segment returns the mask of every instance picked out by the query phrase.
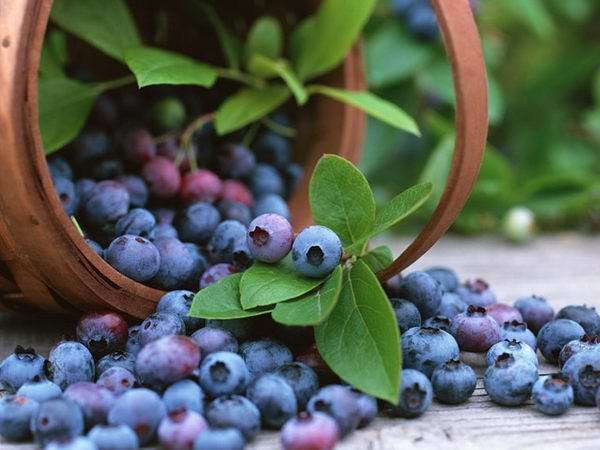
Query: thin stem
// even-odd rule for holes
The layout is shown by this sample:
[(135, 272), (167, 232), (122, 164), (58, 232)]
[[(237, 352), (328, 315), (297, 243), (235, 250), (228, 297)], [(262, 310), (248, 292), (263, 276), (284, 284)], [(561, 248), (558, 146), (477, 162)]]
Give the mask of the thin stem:
[(211, 112), (202, 115), (193, 120), (183, 131), (180, 138), (180, 144), (183, 149), (187, 149), (189, 147), (191, 139), (195, 131), (201, 128), (206, 124), (214, 120), (215, 112)]
[(261, 119), (261, 121), (267, 128), (284, 137), (291, 138), (295, 137), (297, 133), (296, 129), (278, 123), (270, 118), (266, 116)]
[(116, 89), (134, 83), (136, 80), (135, 76), (131, 75), (126, 76), (112, 80), (101, 82), (96, 84), (96, 88), (102, 92), (107, 90)]
[(216, 68), (217, 72), (220, 77), (240, 82), (254, 88), (260, 89), (265, 87), (265, 82), (261, 79), (232, 68)]
[(194, 147), (190, 146), (187, 150), (187, 157), (190, 167), (190, 171), (195, 171), (198, 169), (198, 165), (197, 156)]
[(259, 130), (260, 126), (260, 122), (254, 122), (249, 128), (242, 140), (242, 145), (245, 147), (249, 147), (256, 136)]

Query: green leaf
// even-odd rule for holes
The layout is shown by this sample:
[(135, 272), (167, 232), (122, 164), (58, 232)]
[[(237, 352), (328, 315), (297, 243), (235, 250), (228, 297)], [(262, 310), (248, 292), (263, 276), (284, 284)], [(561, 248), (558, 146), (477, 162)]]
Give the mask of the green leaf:
[(281, 78), (286, 83), (300, 105), (306, 103), (308, 95), (304, 87), (293, 71), (284, 60), (275, 60), (259, 54), (255, 54), (249, 61), (249, 67), (253, 68), (252, 73), (270, 73), (275, 74)]
[(42, 51), (39, 70), (42, 77), (57, 78), (64, 77), (64, 66), (66, 63), (68, 58), (66, 45), (66, 37), (65, 33), (59, 30), (51, 30), (45, 38)]
[(337, 302), (341, 291), (343, 270), (341, 266), (337, 266), (335, 270), (324, 284), (315, 291), (306, 294), (296, 299), (280, 303), (278, 303), (272, 313), (272, 318), (276, 321), (285, 325), (292, 326), (308, 326), (317, 325), (325, 320), (329, 315)]
[(131, 47), (140, 45), (141, 41), (134, 20), (123, 0), (55, 0), (51, 12), (51, 19), (60, 26), (115, 59), (122, 60), (124, 50)]
[(287, 257), (282, 261), (276, 264), (268, 264), (256, 262), (247, 270), (244, 273), (240, 284), (241, 300), (241, 304), (244, 309), (248, 309), (260, 306), (271, 305), (299, 297), (311, 291), (323, 283), (325, 279), (318, 279), (299, 276), (292, 266), (291, 258)]
[(136, 77), (139, 87), (161, 84), (180, 85), (197, 85), (205, 87), (211, 87), (217, 79), (217, 73), (214, 68), (183, 55), (155, 48), (138, 46), (125, 50), (124, 57), (126, 63)]
[(332, 155), (324, 155), (317, 164), (310, 181), (309, 190), (309, 197), (311, 210), (316, 223), (330, 228), (337, 233), (345, 247), (353, 244), (372, 230), (375, 218), (375, 204), (372, 192), (367, 181), (360, 171), (350, 162), (338, 156)]
[(374, 229), (371, 236), (383, 232), (411, 214), (421, 206), (430, 196), (433, 188), (431, 183), (423, 183), (411, 187), (402, 192), (395, 197), (376, 213)]
[(344, 276), (342, 290), (338, 302), (326, 321), (315, 327), (315, 338), (319, 352), (327, 364), (341, 379), (364, 392), (384, 400), (394, 403), (398, 401), (401, 365), (400, 338), (395, 316), (388, 299), (374, 274), (363, 261), (359, 260)]
[(366, 23), (376, 4), (376, 0), (325, 0), (320, 3), (319, 8), (311, 22), (302, 21), (300, 25), (302, 31), (294, 31), (295, 36), (293, 36), (294, 50), (292, 54), (294, 66), (300, 78), (304, 80), (326, 73), (340, 64), (358, 38), (363, 27)]
[(283, 43), (283, 35), (280, 24), (276, 18), (269, 16), (264, 16), (258, 18), (253, 24), (247, 36), (246, 49), (246, 60), (250, 61), (253, 56), (257, 55), (261, 55), (271, 59), (277, 59), (281, 54)]
[(239, 69), (241, 64), (242, 52), (242, 44), (238, 37), (227, 28), (211, 5), (207, 4), (202, 0), (196, 0), (190, 3), (190, 7), (199, 7), (205, 16), (214, 28), (230, 68)]
[(50, 79), (42, 78), (38, 82), (39, 98), (39, 121), (43, 144), (46, 154), (49, 154), (65, 145), (79, 134), (84, 125), (96, 98), (101, 92), (97, 87), (66, 78), (54, 78)]
[(189, 314), (192, 317), (198, 317), (208, 319), (236, 319), (265, 314), (270, 312), (273, 308), (258, 308), (250, 310), (242, 310), (240, 303), (240, 282), (242, 278), (242, 273), (231, 275), (201, 290), (195, 296)]
[(379, 272), (384, 269), (390, 266), (394, 259), (391, 249), (387, 246), (381, 246), (372, 250), (367, 253), (362, 257), (362, 261), (375, 273)]
[(367, 91), (352, 91), (334, 88), (328, 86), (316, 85), (311, 85), (306, 88), (311, 94), (315, 93), (324, 95), (353, 106), (378, 119), (399, 129), (406, 131), (415, 135), (420, 136), (420, 132), (416, 123), (409, 115), (400, 108), (392, 103), (377, 96)]
[(262, 89), (250, 88), (243, 89), (226, 99), (219, 107), (215, 117), (215, 124), (216, 130), (219, 135), (227, 134), (253, 122), (267, 115), (284, 103), (289, 98), (290, 93), (287, 87), (282, 85), (272, 85)]

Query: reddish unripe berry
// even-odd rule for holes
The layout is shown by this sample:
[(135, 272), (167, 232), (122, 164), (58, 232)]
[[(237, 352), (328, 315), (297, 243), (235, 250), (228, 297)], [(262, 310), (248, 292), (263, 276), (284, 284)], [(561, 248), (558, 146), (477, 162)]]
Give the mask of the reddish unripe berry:
[(181, 186), (181, 176), (179, 171), (173, 162), (166, 158), (162, 157), (156, 157), (147, 163), (142, 170), (142, 176), (148, 185), (150, 191), (153, 196), (159, 199), (168, 199), (173, 197), (178, 193)]
[(496, 320), (497, 323), (501, 326), (506, 322), (511, 322), (515, 320), (522, 323), (523, 319), (521, 313), (515, 308), (509, 305), (501, 303), (496, 303), (498, 304), (493, 304), (486, 307), (487, 314)]
[(130, 162), (137, 165), (142, 166), (151, 160), (156, 157), (157, 151), (153, 137), (146, 129), (135, 129), (126, 135), (123, 143), (125, 158)]
[(223, 184), (219, 177), (209, 170), (199, 169), (186, 174), (183, 178), (180, 195), (181, 200), (186, 203), (203, 202), (215, 202), (220, 198)]
[(223, 278), (237, 272), (234, 266), (226, 263), (219, 263), (208, 268), (201, 277), (200, 284), (201, 289), (205, 288), (219, 281)]
[(283, 427), (280, 435), (282, 446), (284, 450), (330, 450), (334, 448), (339, 438), (339, 434), (338, 427), (334, 419), (323, 413), (319, 412), (310, 413), (304, 412), (289, 420)]
[(254, 205), (254, 198), (252, 194), (248, 188), (242, 183), (236, 180), (226, 180), (223, 185), (221, 196), (222, 200), (229, 200), (245, 204), (246, 206), (251, 207)]
[(79, 321), (76, 329), (77, 339), (87, 347), (95, 358), (102, 356), (115, 351), (123, 349), (127, 341), (128, 335), (128, 326), (123, 317), (116, 313), (108, 311), (101, 311), (99, 312), (90, 312), (83, 315)]
[(491, 346), (500, 341), (500, 329), (498, 324), (491, 316), (487, 315), (485, 308), (470, 305), (465, 313), (458, 314), (452, 321), (451, 328), (451, 332), (458, 343), (461, 350), (475, 352), (486, 352)]
[(208, 426), (204, 418), (196, 412), (184, 409), (176, 410), (168, 414), (162, 421), (158, 429), (158, 437), (161, 447), (167, 450), (189, 450), (193, 449), (195, 440)]

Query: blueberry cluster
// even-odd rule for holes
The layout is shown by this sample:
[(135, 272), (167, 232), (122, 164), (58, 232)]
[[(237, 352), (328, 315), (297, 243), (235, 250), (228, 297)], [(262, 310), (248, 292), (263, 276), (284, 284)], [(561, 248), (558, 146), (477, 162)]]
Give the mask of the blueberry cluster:
[[(186, 108), (176, 96), (164, 97), (148, 107), (149, 114), (139, 113), (145, 110), (142, 97), (114, 97), (101, 97), (88, 128), (69, 146), (47, 160), (56, 192), (67, 214), (75, 217), (84, 230), (87, 241), (93, 250), (121, 273), (137, 281), (163, 290), (196, 289), (235, 271), (245, 270), (253, 260), (246, 239), (248, 225), (256, 217), (266, 214), (276, 214), (290, 220), (286, 199), (293, 191), (302, 174), (302, 167), (293, 162), (290, 140), (270, 130), (264, 130), (256, 136), (250, 148), (240, 143), (240, 136), (217, 137), (210, 123), (181, 131), (186, 119)], [(271, 119), (277, 123), (289, 126), (287, 116), (278, 112)], [(274, 243), (259, 251), (268, 254)], [(254, 242), (262, 242), (258, 232)]]

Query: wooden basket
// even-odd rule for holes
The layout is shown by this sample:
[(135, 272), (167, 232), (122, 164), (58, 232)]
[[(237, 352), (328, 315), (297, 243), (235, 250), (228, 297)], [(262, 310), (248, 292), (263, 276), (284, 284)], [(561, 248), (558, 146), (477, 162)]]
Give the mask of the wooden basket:
[[(55, 194), (42, 147), (38, 123), (37, 74), (42, 45), (51, 7), (51, 0), (0, 0), (0, 307), (14, 310), (66, 314), (92, 309), (116, 309), (130, 316), (141, 318), (151, 313), (163, 292), (136, 282), (120, 274), (92, 251), (73, 227)], [(381, 280), (386, 280), (416, 260), (436, 242), (452, 223), (466, 201), (478, 174), (487, 134), (487, 94), (485, 70), (478, 36), (468, 0), (433, 0), (453, 72), (456, 97), (456, 145), (452, 167), (443, 197), (432, 217), (411, 245), (385, 270), (378, 275)], [(305, 173), (309, 174), (322, 153), (336, 153), (354, 162), (359, 160), (365, 123), (363, 115), (351, 107), (320, 98), (303, 110), (299, 119), (298, 143), (307, 155)], [(327, 83), (347, 89), (364, 89), (364, 78), (360, 46), (356, 45), (339, 68), (327, 77)], [(290, 204), (297, 228), (310, 224), (307, 194), (308, 177), (305, 177)]]

